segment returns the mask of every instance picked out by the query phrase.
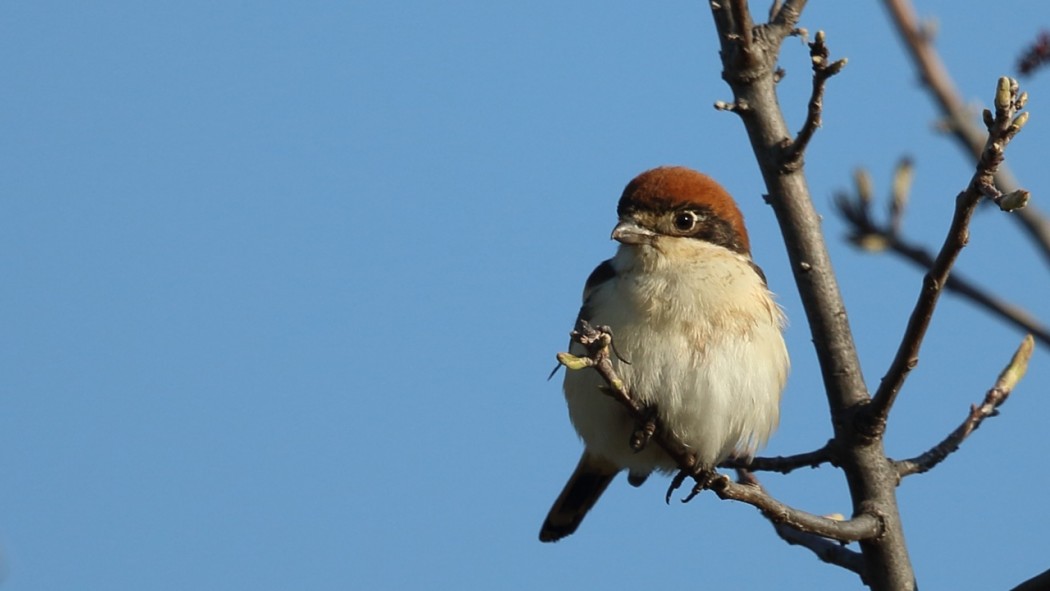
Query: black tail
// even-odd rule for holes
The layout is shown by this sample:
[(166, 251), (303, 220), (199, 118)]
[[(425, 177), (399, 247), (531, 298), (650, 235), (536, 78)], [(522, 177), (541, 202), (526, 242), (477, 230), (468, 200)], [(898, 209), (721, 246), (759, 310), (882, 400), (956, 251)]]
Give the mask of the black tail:
[(540, 531), (539, 539), (544, 542), (553, 542), (572, 534), (578, 527), (586, 515), (619, 471), (616, 467), (585, 452), (565, 487), (553, 505)]

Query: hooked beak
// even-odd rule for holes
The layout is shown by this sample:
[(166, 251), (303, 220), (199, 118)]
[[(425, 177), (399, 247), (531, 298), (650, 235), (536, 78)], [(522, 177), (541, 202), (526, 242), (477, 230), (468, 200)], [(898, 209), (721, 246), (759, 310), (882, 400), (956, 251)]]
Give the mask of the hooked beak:
[(634, 221), (628, 220), (619, 222), (612, 232), (611, 238), (618, 241), (623, 244), (630, 245), (652, 244), (656, 234), (649, 230), (638, 225)]

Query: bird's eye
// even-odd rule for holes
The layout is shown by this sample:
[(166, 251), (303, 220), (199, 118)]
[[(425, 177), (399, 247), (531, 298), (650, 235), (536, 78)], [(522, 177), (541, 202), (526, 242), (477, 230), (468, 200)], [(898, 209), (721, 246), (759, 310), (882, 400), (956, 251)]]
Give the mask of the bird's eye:
[(693, 230), (698, 222), (698, 218), (697, 214), (691, 211), (685, 211), (676, 214), (673, 220), (673, 223), (676, 229), (682, 232), (687, 232)]

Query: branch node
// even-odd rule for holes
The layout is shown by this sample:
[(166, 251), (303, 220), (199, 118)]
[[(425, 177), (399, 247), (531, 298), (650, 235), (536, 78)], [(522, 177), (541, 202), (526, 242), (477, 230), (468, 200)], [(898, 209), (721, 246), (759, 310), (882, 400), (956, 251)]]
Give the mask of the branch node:
[(728, 102), (719, 100), (714, 102), (713, 107), (717, 110), (729, 112), (733, 112), (739, 114), (748, 113), (751, 109), (745, 100), (739, 100), (732, 102)]

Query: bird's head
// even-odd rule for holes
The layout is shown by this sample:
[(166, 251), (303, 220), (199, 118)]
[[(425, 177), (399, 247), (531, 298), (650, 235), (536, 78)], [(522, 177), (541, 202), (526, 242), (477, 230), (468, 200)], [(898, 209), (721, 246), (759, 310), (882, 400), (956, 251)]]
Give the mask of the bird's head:
[(662, 236), (701, 240), (718, 245), (745, 256), (750, 256), (749, 240), (741, 212), (726, 190), (708, 176), (685, 167), (658, 167), (640, 174), (627, 185), (618, 204), (619, 223), (613, 231), (612, 238), (625, 245), (655, 245)]

